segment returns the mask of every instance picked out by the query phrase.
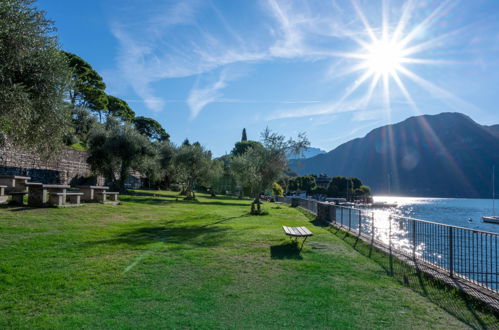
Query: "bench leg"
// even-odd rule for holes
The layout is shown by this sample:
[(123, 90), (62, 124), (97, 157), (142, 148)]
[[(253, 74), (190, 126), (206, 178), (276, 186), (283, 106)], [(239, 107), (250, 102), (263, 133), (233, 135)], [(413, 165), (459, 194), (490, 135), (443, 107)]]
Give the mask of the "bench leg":
[(307, 235), (304, 239), (300, 248), (300, 252), (301, 252), (305, 242), (307, 240), (308, 236)]
[(51, 195), (50, 195), (49, 199), (49, 203), (53, 206), (63, 206), (65, 203), (65, 196), (61, 195), (55, 195), (57, 196)]
[(69, 202), (74, 205), (79, 206), (81, 202), (81, 196), (79, 195), (75, 195), (77, 196), (68, 196)]

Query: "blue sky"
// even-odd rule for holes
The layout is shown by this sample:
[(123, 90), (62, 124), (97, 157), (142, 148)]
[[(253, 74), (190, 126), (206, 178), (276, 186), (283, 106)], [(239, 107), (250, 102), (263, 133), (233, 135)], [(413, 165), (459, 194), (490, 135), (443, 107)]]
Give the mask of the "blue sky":
[(47, 12), (47, 17), (55, 21), (62, 48), (83, 57), (102, 75), (107, 85), (107, 93), (125, 99), (137, 114), (154, 118), (162, 124), (177, 144), (186, 138), (199, 141), (218, 156), (230, 151), (245, 126), (249, 139), (259, 139), (259, 134), (266, 126), (288, 137), (305, 131), (313, 146), (329, 151), (344, 142), (364, 135), (374, 128), (419, 114), (434, 114), (446, 111), (463, 112), (482, 124), (499, 124), (499, 1), (387, 1), (323, 0), (319, 1), (239, 0), (187, 0), (183, 1), (149, 0), (39, 0), (34, 4)]

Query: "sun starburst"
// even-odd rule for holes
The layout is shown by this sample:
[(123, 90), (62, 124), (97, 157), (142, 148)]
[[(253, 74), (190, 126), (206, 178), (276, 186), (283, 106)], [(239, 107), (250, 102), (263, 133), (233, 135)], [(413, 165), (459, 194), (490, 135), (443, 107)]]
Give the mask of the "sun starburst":
[(406, 0), (401, 14), (396, 24), (391, 24), (388, 15), (389, 11), (388, 1), (383, 1), (382, 10), (382, 21), (379, 27), (373, 28), (357, 0), (352, 0), (352, 4), (365, 30), (365, 37), (352, 36), (353, 40), (360, 46), (357, 52), (341, 54), (341, 57), (353, 59), (358, 63), (347, 69), (347, 73), (362, 72), (359, 78), (350, 86), (346, 90), (337, 103), (337, 107), (362, 86), (368, 82), (368, 87), (366, 92), (359, 102), (359, 107), (367, 107), (378, 85), (382, 86), (385, 109), (388, 113), (391, 111), (390, 98), (391, 93), (390, 88), (397, 87), (417, 114), (421, 113), (411, 96), (410, 90), (405, 86), (404, 80), (408, 80), (450, 105), (462, 105), (471, 106), (451, 93), (435, 85), (418, 75), (409, 68), (410, 65), (429, 65), (444, 64), (448, 61), (425, 58), (424, 52), (439, 46), (448, 38), (453, 38), (454, 32), (417, 42), (418, 36), (446, 15), (453, 5), (450, 1), (444, 1), (425, 18), (411, 29), (407, 29), (412, 13), (415, 9), (415, 0)]

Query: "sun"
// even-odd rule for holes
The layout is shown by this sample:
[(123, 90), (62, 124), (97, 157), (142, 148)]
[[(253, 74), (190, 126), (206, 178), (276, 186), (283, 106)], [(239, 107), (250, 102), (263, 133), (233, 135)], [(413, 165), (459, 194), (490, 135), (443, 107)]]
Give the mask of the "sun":
[(374, 74), (383, 75), (393, 74), (399, 71), (404, 60), (402, 47), (396, 43), (384, 40), (375, 40), (366, 47), (366, 52), (364, 55), (364, 66)]

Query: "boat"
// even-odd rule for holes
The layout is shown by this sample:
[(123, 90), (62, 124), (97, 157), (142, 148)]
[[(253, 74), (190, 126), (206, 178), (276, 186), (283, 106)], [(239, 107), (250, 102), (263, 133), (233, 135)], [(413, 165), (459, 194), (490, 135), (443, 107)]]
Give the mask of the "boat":
[(395, 202), (391, 203), (387, 202), (373, 202), (371, 205), (372, 208), (394, 208), (398, 206), (399, 205)]
[(483, 216), (482, 219), (484, 221), (482, 222), (499, 224), (499, 216), (496, 216), (495, 213), (495, 164), (492, 168), (492, 198), (493, 208), (492, 206), (493, 211), (493, 215), (491, 216)]
[(483, 222), (490, 223), (492, 223), (499, 224), (499, 216), (483, 216), (482, 218)]

